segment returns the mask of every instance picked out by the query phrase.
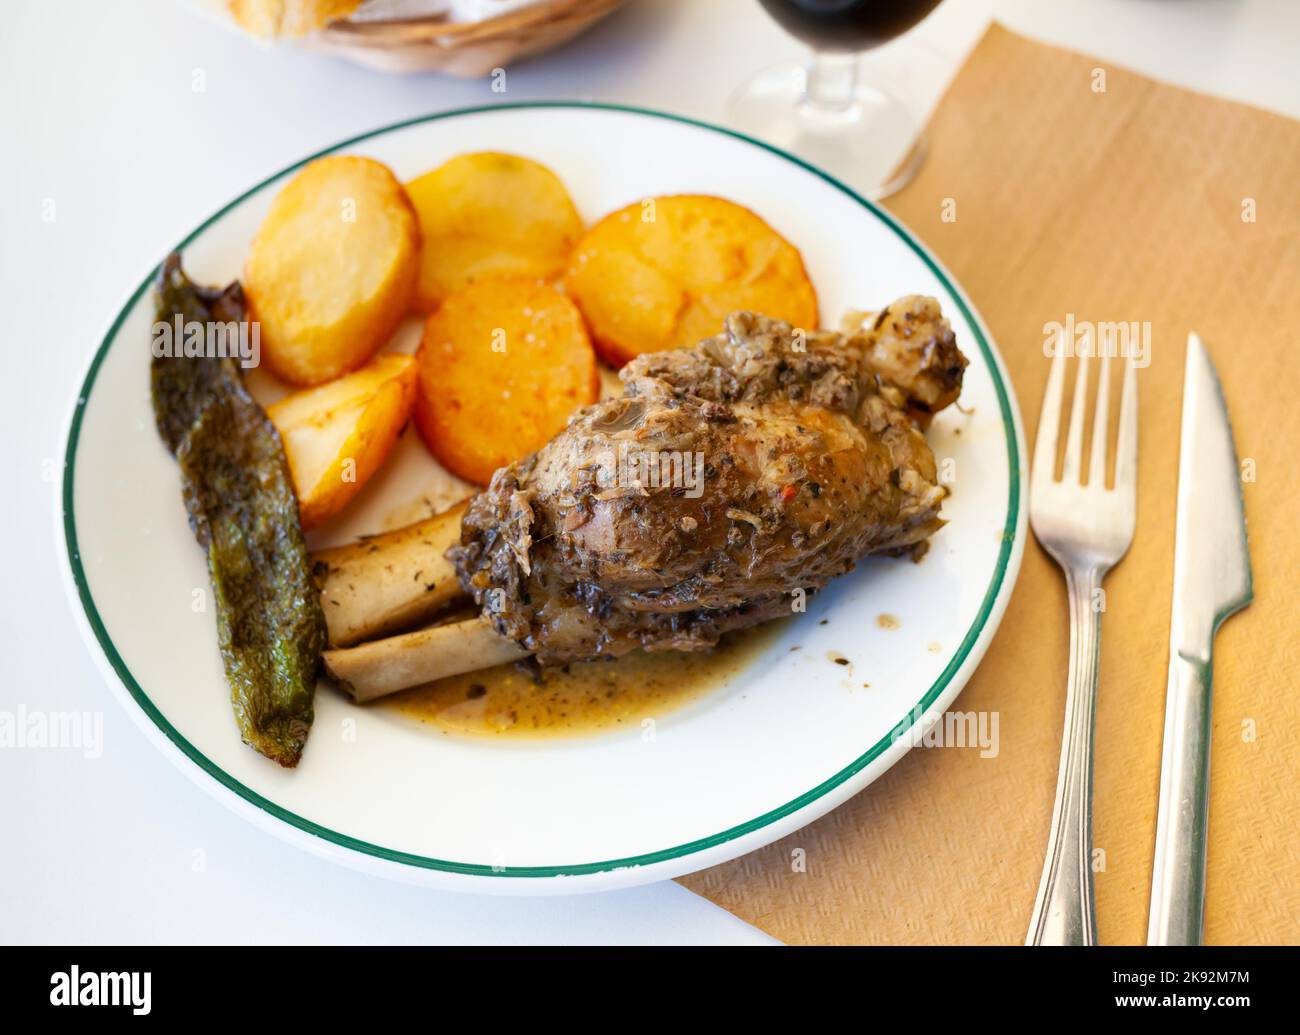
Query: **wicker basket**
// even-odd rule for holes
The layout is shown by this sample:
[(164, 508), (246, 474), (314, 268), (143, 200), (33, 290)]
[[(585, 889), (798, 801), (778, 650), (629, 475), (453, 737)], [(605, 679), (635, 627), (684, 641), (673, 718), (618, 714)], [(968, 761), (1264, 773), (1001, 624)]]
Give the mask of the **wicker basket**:
[(626, 0), (547, 0), (479, 22), (458, 23), (436, 18), (383, 21), (335, 21), (316, 34), (294, 41), (303, 47), (336, 55), (382, 71), (401, 73), (438, 71), (464, 77), (479, 77), (520, 58), (556, 47), (587, 29), (620, 6)]

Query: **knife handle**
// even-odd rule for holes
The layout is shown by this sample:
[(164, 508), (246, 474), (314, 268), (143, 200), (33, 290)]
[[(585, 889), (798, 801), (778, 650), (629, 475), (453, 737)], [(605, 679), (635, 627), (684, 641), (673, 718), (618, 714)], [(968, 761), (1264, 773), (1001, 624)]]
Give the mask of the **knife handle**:
[(1158, 812), (1147, 945), (1200, 945), (1203, 932), (1210, 759), (1212, 670), (1209, 661), (1192, 660), (1171, 649), (1166, 698)]

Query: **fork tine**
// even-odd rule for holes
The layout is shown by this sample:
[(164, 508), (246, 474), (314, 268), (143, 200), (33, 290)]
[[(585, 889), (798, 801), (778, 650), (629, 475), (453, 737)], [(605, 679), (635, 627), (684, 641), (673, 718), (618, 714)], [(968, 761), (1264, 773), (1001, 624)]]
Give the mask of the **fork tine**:
[(1058, 341), (1053, 357), (1039, 419), (1033, 461), (1032, 477), (1035, 483), (1045, 484), (1054, 480), (1057, 443), (1060, 421), (1066, 360), (1064, 342)]
[(1116, 455), (1115, 490), (1129, 494), (1135, 493), (1136, 479), (1138, 424), (1138, 391), (1135, 361), (1131, 357), (1127, 360), (1120, 404), (1120, 415)]
[(1062, 482), (1078, 484), (1081, 464), (1084, 412), (1087, 399), (1088, 354), (1084, 352), (1078, 356), (1078, 365), (1062, 473)]
[(1101, 364), (1098, 381), (1097, 395), (1094, 417), (1088, 487), (1105, 489), (1107, 443), (1109, 428), (1109, 367), (1110, 357), (1108, 351), (1102, 351)]

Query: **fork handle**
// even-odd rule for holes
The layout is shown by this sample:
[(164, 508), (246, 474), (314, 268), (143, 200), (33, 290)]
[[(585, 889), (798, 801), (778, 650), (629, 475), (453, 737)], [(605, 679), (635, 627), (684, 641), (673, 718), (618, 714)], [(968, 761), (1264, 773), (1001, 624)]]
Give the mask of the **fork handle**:
[(1093, 742), (1100, 647), (1100, 615), (1092, 600), (1102, 581), (1102, 570), (1091, 567), (1079, 568), (1065, 567), (1071, 626), (1070, 643), (1070, 666), (1066, 696), (1065, 725), (1048, 849), (1026, 945), (1092, 945), (1097, 943), (1091, 860), (1091, 825)]

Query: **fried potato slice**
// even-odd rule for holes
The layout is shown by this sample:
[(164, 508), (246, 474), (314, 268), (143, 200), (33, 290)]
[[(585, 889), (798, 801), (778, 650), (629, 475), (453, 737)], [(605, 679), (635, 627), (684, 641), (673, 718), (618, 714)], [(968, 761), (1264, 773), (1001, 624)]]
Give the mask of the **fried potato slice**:
[(601, 358), (617, 368), (642, 353), (692, 345), (721, 331), (725, 316), (735, 310), (753, 310), (811, 330), (818, 325), (817, 298), (798, 251), (756, 214), (725, 199), (701, 195), (676, 195), (646, 199), (609, 214), (593, 226), (573, 251), (565, 277), (566, 288), (581, 309)]
[(390, 336), (408, 310), (419, 267), (419, 230), (415, 213), (402, 185), (383, 163), (357, 156), (330, 156), (310, 162), (278, 193), (246, 259), (243, 283), (254, 319), (259, 320), (262, 350), (271, 371), (293, 384), (310, 385), (330, 381), (362, 365)]
[(529, 159), (505, 153), (485, 152), (461, 155), (406, 185), (418, 214), (424, 241), (416, 305), (421, 312), (430, 312), (448, 295), (471, 281), (490, 275), (516, 275), (548, 280), (560, 275), (584, 226), (563, 183), (550, 169)]
[(562, 428), (576, 408), (594, 402), (600, 393), (597, 361), (580, 313), (568, 297), (541, 281), (514, 277), (492, 277), (474, 282), (449, 296), (427, 321), (418, 355), (420, 373), (415, 422), (433, 454), (446, 468), (466, 480), (486, 486), (495, 470), (542, 446)]
[(381, 355), (356, 372), (326, 384), (294, 393), (267, 408), (267, 414), (280, 432), (299, 503), (300, 518), (303, 529), (314, 527), (341, 511), (383, 464), (414, 407), (418, 375), (415, 357), (393, 354)]

